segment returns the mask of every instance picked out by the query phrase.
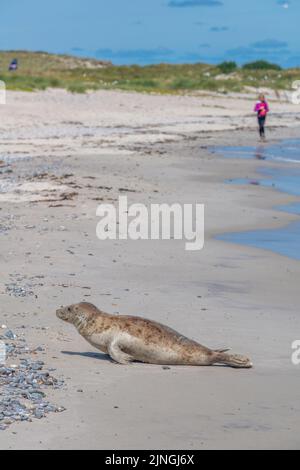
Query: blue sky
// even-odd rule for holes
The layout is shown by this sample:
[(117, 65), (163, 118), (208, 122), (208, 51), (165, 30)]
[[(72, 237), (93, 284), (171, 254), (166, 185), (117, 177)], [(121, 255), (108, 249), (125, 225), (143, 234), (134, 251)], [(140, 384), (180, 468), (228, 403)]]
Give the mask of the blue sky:
[(49, 52), (64, 53), (108, 59), (117, 64), (127, 64), (132, 63), (143, 64), (163, 62), (201, 62), (217, 63), (224, 60), (235, 60), (240, 63), (262, 58), (279, 63), (284, 66), (300, 66), (300, 42), (298, 38), (300, 11), (300, 0), (54, 0), (1, 0), (0, 31), (0, 49), (11, 49), (43, 50)]

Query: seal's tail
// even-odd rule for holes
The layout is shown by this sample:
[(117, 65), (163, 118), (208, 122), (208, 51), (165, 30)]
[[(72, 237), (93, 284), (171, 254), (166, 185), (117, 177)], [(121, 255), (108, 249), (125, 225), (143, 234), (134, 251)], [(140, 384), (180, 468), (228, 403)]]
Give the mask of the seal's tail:
[(224, 364), (234, 368), (251, 368), (254, 366), (253, 365), (250, 359), (246, 357), (241, 355), (229, 354), (220, 351), (216, 351), (216, 355), (215, 362), (216, 363)]

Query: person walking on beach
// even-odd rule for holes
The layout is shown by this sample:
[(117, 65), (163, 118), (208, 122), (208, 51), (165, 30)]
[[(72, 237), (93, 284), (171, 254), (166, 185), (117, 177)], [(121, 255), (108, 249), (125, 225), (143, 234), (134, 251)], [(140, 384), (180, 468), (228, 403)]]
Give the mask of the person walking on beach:
[(259, 128), (260, 139), (265, 140), (265, 125), (267, 114), (269, 111), (269, 107), (264, 95), (262, 93), (259, 97), (259, 101), (256, 104), (254, 110), (257, 113)]

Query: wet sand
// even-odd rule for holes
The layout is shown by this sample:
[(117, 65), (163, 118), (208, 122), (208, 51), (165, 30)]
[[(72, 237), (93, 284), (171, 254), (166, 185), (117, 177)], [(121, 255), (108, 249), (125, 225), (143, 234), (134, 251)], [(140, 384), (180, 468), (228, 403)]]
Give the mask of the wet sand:
[[(20, 129), (19, 143), (21, 151), (28, 143), (35, 148), (34, 156), (19, 158), (14, 154), (16, 142), (10, 142), (9, 166), (0, 177), (2, 187), (6, 183), (5, 200), (0, 200), (1, 252), (1, 321), (18, 334), (22, 331), (31, 347), (45, 347), (39, 358), (65, 379), (64, 390), (49, 391), (50, 400), (67, 410), (30, 423), (14, 424), (0, 434), (0, 448), (69, 449), (130, 449), (299, 448), (300, 405), (298, 395), (300, 383), (299, 368), (291, 363), (291, 344), (300, 335), (299, 298), (300, 262), (264, 250), (231, 244), (214, 239), (217, 234), (252, 229), (279, 227), (298, 219), (296, 215), (277, 211), (272, 207), (293, 202), (296, 198), (259, 186), (230, 186), (223, 181), (230, 178), (254, 178), (260, 162), (249, 160), (229, 160), (210, 152), (208, 145), (249, 145), (258, 140), (254, 121), (252, 129), (211, 132), (174, 132), (174, 138), (136, 139), (131, 130), (126, 137), (126, 144), (115, 136), (113, 142), (92, 147), (76, 140), (76, 151), (69, 149), (64, 138), (56, 140), (65, 146), (56, 154), (52, 141), (43, 141), (43, 151), (38, 155), (38, 134), (29, 142)], [(140, 315), (162, 322), (212, 348), (229, 347), (235, 352), (250, 355), (255, 365), (254, 370), (235, 370), (223, 367), (203, 368), (172, 367), (166, 371), (160, 366), (136, 364), (127, 367), (114, 364), (87, 344), (71, 326), (61, 323), (55, 316), (56, 307), (82, 300), (91, 302), (111, 313)], [(101, 202), (112, 202), (125, 192), (130, 202), (197, 202), (206, 204), (206, 239), (204, 251), (186, 253), (183, 241), (122, 241), (100, 242), (96, 237), (96, 207)], [(30, 287), (34, 294), (20, 298), (8, 294), (6, 285), (12, 282)], [(298, 128), (270, 129), (270, 138), (293, 137), (299, 132)], [(120, 125), (125, 126), (126, 117), (120, 111)], [(20, 122), (29, 109), (25, 106), (20, 114)], [(17, 185), (31, 185), (28, 192)], [(145, 134), (151, 135), (146, 124)]]

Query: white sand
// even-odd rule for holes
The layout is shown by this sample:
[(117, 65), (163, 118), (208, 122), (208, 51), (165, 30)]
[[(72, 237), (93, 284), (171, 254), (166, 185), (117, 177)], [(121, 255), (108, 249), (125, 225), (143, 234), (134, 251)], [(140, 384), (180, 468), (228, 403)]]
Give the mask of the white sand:
[[(66, 379), (66, 389), (51, 392), (51, 400), (67, 408), (66, 412), (29, 423), (16, 424), (0, 434), (0, 448), (70, 449), (77, 448), (102, 449), (126, 449), (299, 448), (300, 407), (299, 402), (300, 370), (291, 363), (291, 343), (300, 335), (299, 298), (300, 262), (260, 250), (237, 246), (214, 240), (213, 235), (226, 231), (282, 225), (297, 218), (270, 208), (276, 204), (289, 202), (294, 198), (262, 187), (234, 187), (221, 183), (226, 178), (255, 176), (256, 161), (234, 161), (211, 155), (205, 147), (209, 144), (251, 144), (257, 140), (251, 101), (226, 97), (164, 97), (112, 92), (101, 92), (87, 96), (69, 95), (61, 90), (33, 94), (9, 93), (7, 107), (1, 108), (2, 122), (1, 159), (26, 154), (38, 158), (14, 159), (11, 166), (13, 173), (2, 177), (26, 189), (37, 189), (33, 173), (46, 171), (45, 184), (78, 192), (77, 196), (54, 207), (50, 202), (0, 201), (0, 223), (11, 229), (1, 235), (0, 293), (1, 297), (0, 324), (6, 324), (17, 333), (22, 331), (32, 346), (45, 346), (46, 352), (40, 357)], [(82, 300), (90, 301), (111, 313), (140, 315), (163, 322), (211, 348), (231, 346), (234, 352), (250, 355), (255, 365), (255, 369), (239, 371), (221, 367), (207, 368), (173, 367), (166, 371), (159, 366), (136, 364), (127, 367), (113, 364), (85, 342), (71, 326), (59, 322), (54, 313), (57, 307)], [(129, 202), (201, 202), (206, 204), (206, 243), (204, 251), (193, 253), (186, 252), (182, 241), (130, 242), (125, 241), (101, 242), (95, 236), (97, 199), (107, 201), (116, 200), (120, 188), (134, 189), (136, 193), (128, 193)], [(295, 125), (300, 108), (274, 102), (269, 124)], [(36, 297), (14, 298), (6, 293), (4, 285), (17, 277), (31, 283)], [(211, 134), (212, 130), (242, 127), (251, 124), (250, 130)], [(271, 133), (273, 137), (299, 133), (296, 128)], [(126, 128), (126, 132), (115, 130), (109, 136), (102, 128), (108, 126)], [(199, 141), (183, 141), (191, 131), (199, 133)], [(172, 139), (167, 147), (156, 143)], [(89, 137), (83, 136), (83, 125)], [(73, 174), (64, 180), (63, 174)], [(38, 195), (46, 188), (42, 184)]]

